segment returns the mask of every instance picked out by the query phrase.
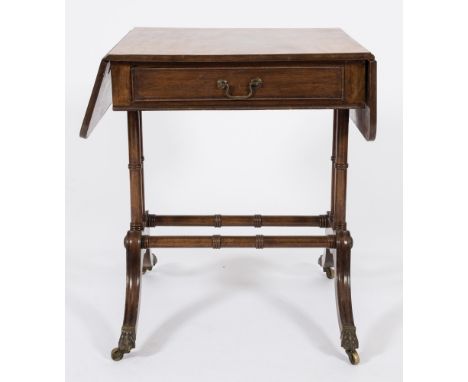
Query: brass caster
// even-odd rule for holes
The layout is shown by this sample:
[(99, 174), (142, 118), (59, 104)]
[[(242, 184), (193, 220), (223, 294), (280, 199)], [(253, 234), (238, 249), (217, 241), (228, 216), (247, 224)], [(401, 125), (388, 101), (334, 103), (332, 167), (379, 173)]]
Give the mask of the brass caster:
[(117, 348), (114, 348), (111, 353), (111, 358), (115, 361), (120, 361), (123, 357), (124, 353), (121, 349)]
[(326, 267), (325, 269), (324, 267), (324, 272), (325, 272), (328, 279), (333, 279), (335, 276), (335, 269), (331, 267)]
[[(150, 264), (152, 265), (145, 264), (145, 261), (142, 268), (142, 272), (144, 275), (147, 271), (151, 271), (153, 268), (157, 263), (157, 257), (152, 253), (150, 253), (151, 259)], [(145, 256), (146, 258), (146, 255)]]
[(359, 364), (360, 360), (359, 354), (358, 354), (356, 350), (346, 350), (346, 352), (348, 356), (349, 360), (352, 365), (356, 365)]

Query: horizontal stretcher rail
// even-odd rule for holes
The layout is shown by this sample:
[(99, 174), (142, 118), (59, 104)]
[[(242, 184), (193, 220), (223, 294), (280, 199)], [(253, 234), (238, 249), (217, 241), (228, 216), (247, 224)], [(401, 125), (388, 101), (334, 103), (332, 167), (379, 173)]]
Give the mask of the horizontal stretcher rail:
[(330, 227), (329, 219), (328, 215), (308, 216), (295, 216), (269, 215), (265, 216), (259, 215), (252, 215), (248, 216), (238, 215), (174, 215), (160, 215), (148, 214), (146, 217), (146, 223), (147, 227), (165, 226), (211, 226), (215, 227), (230, 226), (251, 226), (255, 227), (270, 226), (306, 226), (327, 228)]
[(219, 249), (220, 248), (245, 248), (250, 247), (259, 249), (264, 248), (300, 248), (304, 247), (319, 248), (336, 248), (336, 235), (312, 236), (266, 236), (262, 235), (250, 236), (228, 236), (214, 235), (212, 236), (142, 236), (142, 248), (193, 248), (198, 247)]

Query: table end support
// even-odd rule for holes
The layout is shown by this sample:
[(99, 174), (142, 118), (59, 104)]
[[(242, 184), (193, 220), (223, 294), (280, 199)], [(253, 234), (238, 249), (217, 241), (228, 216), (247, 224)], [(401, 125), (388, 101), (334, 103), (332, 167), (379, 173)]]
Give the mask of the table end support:
[(127, 266), (126, 279), (126, 289), (125, 306), (123, 323), (119, 340), (118, 347), (113, 349), (111, 353), (112, 359), (116, 361), (121, 360), (124, 354), (128, 353), (135, 347), (136, 341), (136, 331), (140, 301), (141, 280), (142, 270), (142, 249), (141, 240), (142, 236), (141, 231), (128, 231), (124, 241), (126, 249)]

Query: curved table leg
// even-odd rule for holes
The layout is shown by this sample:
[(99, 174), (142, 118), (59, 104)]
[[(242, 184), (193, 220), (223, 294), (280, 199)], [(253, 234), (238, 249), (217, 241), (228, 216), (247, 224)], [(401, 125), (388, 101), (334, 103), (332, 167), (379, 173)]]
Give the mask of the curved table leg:
[(141, 244), (141, 232), (137, 231), (129, 231), (125, 239), (127, 268), (126, 283), (126, 295), (124, 317), (120, 338), (118, 343), (118, 347), (113, 349), (111, 355), (113, 360), (117, 361), (122, 359), (124, 354), (129, 352), (135, 347), (137, 322), (139, 309), (142, 263), (141, 259), (142, 255)]
[(337, 231), (337, 243), (335, 265), (336, 263), (336, 276), (335, 280), (336, 300), (339, 322), (341, 333), (341, 345), (345, 350), (349, 358), (350, 362), (354, 365), (359, 363), (359, 356), (356, 350), (359, 346), (358, 339), (356, 335), (356, 328), (354, 324), (351, 295), (350, 274), (350, 262), (352, 243), (352, 239), (349, 231)]

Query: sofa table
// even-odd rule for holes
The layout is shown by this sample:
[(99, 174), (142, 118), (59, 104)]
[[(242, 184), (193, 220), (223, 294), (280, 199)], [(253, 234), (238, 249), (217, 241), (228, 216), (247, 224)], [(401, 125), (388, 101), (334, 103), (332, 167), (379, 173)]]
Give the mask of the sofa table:
[[(80, 132), (80, 137), (87, 138), (112, 103), (114, 110), (127, 112), (131, 211), (130, 227), (124, 239), (126, 251), (126, 292), (123, 324), (118, 345), (111, 353), (114, 360), (119, 360), (135, 346), (142, 274), (152, 269), (157, 260), (150, 248), (203, 247), (209, 248), (242, 247), (262, 248), (275, 247), (299, 247), (324, 248), (325, 252), (319, 259), (319, 263), (328, 278), (334, 279), (341, 344), (353, 365), (359, 363), (358, 344), (352, 309), (350, 282), (350, 263), (352, 239), (346, 223), (346, 201), (348, 126), (350, 117), (366, 140), (374, 140), (376, 132), (376, 62), (372, 54), (339, 29), (212, 29), (134, 28), (102, 59)], [(143, 161), (142, 110), (216, 110), (263, 109), (333, 109), (333, 130), (331, 200), (330, 212), (318, 216), (208, 215), (198, 216), (149, 214), (145, 205)], [(158, 226), (305, 226), (326, 228), (325, 236), (222, 236), (149, 236), (149, 228)]]

